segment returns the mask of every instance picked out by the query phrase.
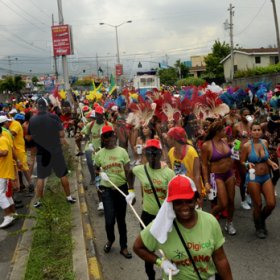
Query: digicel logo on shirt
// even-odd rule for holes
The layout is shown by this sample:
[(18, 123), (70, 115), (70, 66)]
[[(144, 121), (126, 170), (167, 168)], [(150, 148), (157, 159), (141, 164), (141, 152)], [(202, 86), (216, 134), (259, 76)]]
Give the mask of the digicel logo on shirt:
[(196, 243), (198, 244), (191, 242), (187, 242), (187, 245), (188, 249), (196, 251), (198, 251), (202, 249), (206, 249), (210, 247), (211, 247), (211, 242), (210, 240), (204, 243)]

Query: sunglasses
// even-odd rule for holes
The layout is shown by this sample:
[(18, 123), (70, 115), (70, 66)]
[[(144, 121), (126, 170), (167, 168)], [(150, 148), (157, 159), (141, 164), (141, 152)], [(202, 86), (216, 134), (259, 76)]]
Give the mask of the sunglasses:
[(147, 149), (146, 148), (145, 153), (147, 156), (151, 156), (151, 155), (155, 156), (161, 153), (161, 150), (157, 149), (153, 150), (149, 150)]
[(114, 136), (114, 132), (110, 131), (112, 132), (107, 132), (102, 135), (103, 138), (106, 139), (110, 138), (110, 137)]

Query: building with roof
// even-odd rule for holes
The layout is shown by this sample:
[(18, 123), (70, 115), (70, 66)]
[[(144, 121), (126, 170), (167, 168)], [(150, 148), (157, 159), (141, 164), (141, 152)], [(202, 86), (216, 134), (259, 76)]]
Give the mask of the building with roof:
[[(278, 52), (277, 48), (256, 48), (254, 49), (238, 49), (233, 51), (234, 67), (234, 71), (251, 69), (257, 67), (264, 67), (275, 64), (279, 63), (278, 56)], [(230, 81), (231, 65), (231, 53), (220, 62), (223, 64), (225, 81)]]
[(200, 77), (201, 75), (201, 74), (205, 73), (206, 69), (205, 58), (206, 57), (202, 55), (198, 55), (196, 56), (191, 56), (191, 66), (189, 70), (191, 75), (193, 75), (195, 77)]

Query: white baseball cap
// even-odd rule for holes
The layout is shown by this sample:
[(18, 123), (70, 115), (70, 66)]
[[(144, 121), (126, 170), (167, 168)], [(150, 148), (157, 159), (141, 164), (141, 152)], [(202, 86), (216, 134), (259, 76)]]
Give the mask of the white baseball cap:
[(6, 117), (8, 116), (0, 116), (0, 123), (3, 123), (7, 121), (11, 121), (13, 120)]

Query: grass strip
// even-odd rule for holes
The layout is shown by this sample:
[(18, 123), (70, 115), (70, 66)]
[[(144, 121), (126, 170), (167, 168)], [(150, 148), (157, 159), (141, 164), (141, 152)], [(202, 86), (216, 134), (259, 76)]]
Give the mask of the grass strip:
[[(75, 276), (73, 272), (72, 253), (73, 245), (71, 233), (72, 224), (71, 223), (71, 206), (66, 201), (65, 195), (62, 191), (60, 180), (53, 175), (48, 179), (45, 193), (42, 202), (42, 207), (38, 208), (33, 218), (36, 218), (36, 226), (32, 229), (34, 232), (32, 246), (27, 266), (24, 280), (74, 280)], [(65, 152), (65, 157), (68, 167), (73, 170), (75, 165), (69, 152)]]

